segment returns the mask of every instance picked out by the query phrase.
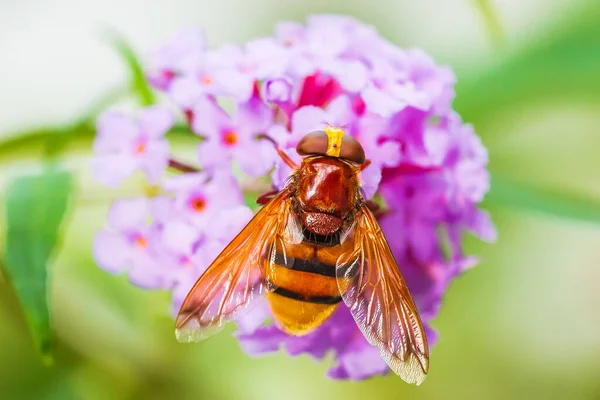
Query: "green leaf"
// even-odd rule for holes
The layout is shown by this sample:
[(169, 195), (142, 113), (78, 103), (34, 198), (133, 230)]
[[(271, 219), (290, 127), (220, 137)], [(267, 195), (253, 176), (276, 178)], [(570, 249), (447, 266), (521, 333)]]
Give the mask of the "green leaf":
[(130, 72), (131, 78), (131, 89), (137, 97), (139, 103), (143, 106), (148, 106), (155, 103), (155, 96), (151, 88), (146, 79), (143, 68), (135, 52), (126, 40), (120, 35), (114, 32), (108, 34), (111, 42), (119, 54), (125, 62)]
[(44, 359), (48, 363), (52, 362), (51, 352), (52, 336), (48, 303), (48, 274), (47, 270), (59, 238), (60, 225), (63, 220), (72, 188), (70, 173), (49, 170), (43, 174), (18, 178), (11, 183), (6, 194), (6, 214), (7, 228), (4, 265), (6, 274), (18, 296), (35, 342)]
[(457, 96), (454, 105), (465, 121), (477, 124), (481, 121), (496, 117), (502, 108), (517, 107), (539, 101), (561, 99), (581, 101), (597, 101), (600, 89), (600, 3), (596, 1), (579, 7), (574, 7), (561, 23), (556, 23), (548, 34), (530, 41), (526, 46), (506, 55), (505, 59), (479, 73), (468, 71), (464, 76), (459, 73), (456, 89)]
[(491, 181), (491, 189), (485, 199), (485, 205), (497, 205), (520, 209), (567, 219), (592, 223), (600, 223), (600, 201), (595, 201), (591, 199), (562, 192), (557, 192), (522, 184), (515, 183), (493, 174)]
[(89, 143), (95, 135), (95, 121), (98, 115), (110, 105), (126, 97), (129, 91), (123, 88), (116, 88), (107, 92), (88, 105), (80, 116), (68, 123), (31, 129), (25, 131), (7, 132), (2, 133), (0, 140), (0, 162), (5, 158), (13, 158), (17, 156), (36, 156), (41, 153), (47, 156), (55, 157), (63, 153), (66, 145), (77, 141), (84, 142), (84, 147), (89, 148)]
[(251, 209), (255, 213), (263, 206), (257, 203), (257, 199), (259, 196), (263, 194), (263, 193), (256, 191), (244, 191), (244, 201), (245, 205)]

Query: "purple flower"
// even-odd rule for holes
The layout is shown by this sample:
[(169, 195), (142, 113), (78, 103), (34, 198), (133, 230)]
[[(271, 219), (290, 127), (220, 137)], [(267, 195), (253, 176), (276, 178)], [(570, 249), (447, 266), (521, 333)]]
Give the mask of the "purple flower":
[(337, 379), (352, 379), (359, 380), (367, 378), (373, 375), (387, 373), (388, 367), (380, 356), (377, 348), (369, 344), (357, 328), (355, 323), (347, 308), (340, 307), (319, 329), (305, 336), (295, 337), (289, 335), (273, 325), (262, 327), (250, 333), (238, 332), (237, 336), (243, 349), (249, 354), (257, 356), (262, 354), (276, 351), (283, 347), (290, 355), (295, 356), (307, 353), (317, 359), (323, 359), (329, 351), (333, 350), (336, 356), (336, 364), (329, 372), (330, 376)]
[(222, 55), (215, 52), (205, 52), (201, 59), (197, 60), (194, 64), (189, 66), (188, 72), (174, 77), (168, 89), (168, 93), (176, 105), (186, 111), (191, 111), (197, 103), (207, 96), (220, 96), (227, 95), (230, 91), (228, 87), (228, 78), (223, 71), (222, 62), (223, 64)]
[(426, 94), (429, 99), (428, 102), (433, 109), (433, 114), (445, 114), (451, 111), (451, 102), (454, 97), (454, 93), (453, 86), (456, 82), (456, 78), (452, 70), (447, 67), (439, 67), (430, 56), (420, 49), (412, 49), (407, 52), (406, 64), (407, 76), (406, 81), (413, 82), (416, 90), (420, 93)]
[(141, 110), (136, 121), (119, 112), (113, 111), (107, 112), (97, 122), (97, 135), (94, 142), (94, 150), (96, 154), (92, 166), (94, 175), (101, 183), (112, 187), (116, 186), (137, 169), (143, 169), (149, 182), (158, 183), (167, 166), (169, 155), (169, 146), (163, 135), (172, 127), (174, 120), (172, 114), (165, 108), (154, 106)]
[(193, 110), (197, 103), (201, 101), (208, 95), (221, 95), (226, 91), (216, 77), (216, 72), (212, 71), (210, 66), (205, 65), (192, 76), (187, 75), (174, 78), (169, 88), (169, 94), (176, 105), (187, 111)]
[[(200, 235), (196, 234), (195, 227), (186, 224), (184, 220), (174, 220), (165, 228), (163, 239), (165, 243), (172, 243), (177, 252), (180, 267), (175, 280), (173, 292), (173, 312), (177, 311), (190, 289), (198, 278), (225, 247), (248, 222), (252, 217), (252, 211), (246, 206), (225, 202), (218, 210), (214, 210), (208, 218), (207, 224), (200, 231)], [(245, 319), (246, 327), (254, 325), (251, 314)]]
[(215, 55), (219, 59), (220, 77), (230, 96), (241, 102), (245, 102), (249, 100), (252, 95), (256, 81), (264, 79), (282, 74), (288, 62), (288, 53), (271, 38), (263, 38), (250, 41), (243, 49), (237, 46), (231, 45), (227, 45), (218, 50)]
[(198, 102), (193, 110), (195, 116), (193, 124), (194, 131), (207, 138), (207, 142), (200, 143), (198, 152), (200, 161), (204, 168), (209, 171), (214, 171), (220, 168), (228, 169), (232, 161), (236, 161), (245, 172), (254, 177), (266, 174), (273, 165), (277, 156), (271, 144), (264, 140), (259, 140), (257, 136), (266, 132), (273, 119), (273, 111), (266, 106), (259, 98), (254, 97), (247, 102), (240, 104), (233, 115), (229, 115), (220, 107), (212, 101), (206, 98)]
[(396, 256), (408, 254), (407, 252), (418, 261), (438, 260), (441, 256), (440, 247), (437, 237), (436, 226), (444, 220), (446, 208), (444, 202), (445, 182), (439, 173), (430, 173), (409, 175), (397, 174), (383, 182), (380, 188), (380, 192), (385, 199), (389, 212), (384, 217), (380, 218), (380, 223)]
[(263, 92), (262, 97), (268, 102), (284, 105), (291, 101), (292, 97), (292, 92), (293, 88), (292, 83), (290, 79), (286, 77), (274, 77), (276, 78), (271, 78), (265, 81), (263, 85)]
[(368, 109), (385, 117), (389, 117), (407, 107), (413, 107), (420, 110), (427, 111), (433, 109), (434, 113), (442, 113), (450, 111), (449, 105), (454, 95), (452, 87), (455, 81), (454, 74), (447, 68), (437, 66), (430, 57), (420, 50), (414, 49), (407, 52), (392, 53), (391, 57), (373, 57), (369, 60), (372, 80), (361, 92)]
[(174, 311), (178, 308), (187, 293), (200, 274), (205, 270), (225, 246), (243, 227), (250, 220), (252, 212), (244, 206), (242, 193), (235, 179), (230, 175), (219, 172), (212, 177), (202, 173), (190, 173), (174, 177), (164, 182), (163, 187), (172, 197), (154, 200), (154, 222), (160, 227), (161, 253), (172, 270), (170, 275), (174, 276)]
[(372, 66), (372, 80), (361, 93), (366, 105), (369, 110), (385, 117), (389, 117), (409, 106), (422, 110), (427, 110), (430, 106), (430, 100), (427, 93), (418, 91), (413, 81), (405, 81), (396, 73), (394, 73), (395, 67), (386, 61), (382, 61)]
[(354, 136), (359, 140), (365, 151), (366, 157), (373, 163), (381, 167), (396, 167), (400, 162), (402, 158), (402, 149), (400, 143), (387, 137), (390, 129), (390, 124), (389, 120), (374, 113), (365, 113), (360, 120)]
[(212, 224), (215, 213), (224, 210), (236, 207), (243, 204), (243, 196), (237, 182), (232, 176), (220, 172), (210, 177), (203, 173), (190, 173), (171, 178), (163, 183), (163, 188), (174, 195), (172, 205), (167, 221), (176, 218), (185, 220), (201, 229), (205, 229)]
[(344, 57), (344, 53), (349, 49), (353, 39), (346, 29), (338, 29), (343, 25), (350, 26), (354, 20), (350, 18), (340, 18), (336, 16), (323, 16), (319, 18), (309, 18), (307, 27), (303, 28), (297, 24), (289, 23), (279, 24), (276, 29), (277, 40), (289, 50), (291, 56), (288, 71), (292, 76), (302, 77), (320, 72), (325, 73), (335, 78), (346, 91), (357, 92), (367, 83), (367, 66), (360, 60)]
[[(436, 345), (438, 333), (430, 325), (440, 310), (444, 295), (451, 281), (477, 263), (477, 258), (463, 253), (462, 236), (467, 232), (487, 241), (495, 241), (497, 233), (488, 213), (477, 207), (489, 189), (488, 153), (470, 125), (465, 124), (452, 108), (455, 76), (449, 68), (437, 65), (431, 57), (419, 49), (404, 50), (378, 35), (375, 28), (347, 16), (319, 15), (309, 17), (306, 23), (278, 22), (273, 37), (255, 39), (242, 46), (228, 45), (208, 50), (201, 30), (186, 30), (157, 51), (148, 68), (148, 78), (155, 87), (166, 92), (198, 136), (198, 157), (202, 172), (189, 173), (195, 168), (182, 168), (184, 174), (167, 178), (163, 174), (169, 158), (167, 141), (162, 136), (174, 122), (171, 113), (155, 106), (141, 111), (136, 121), (116, 112), (108, 112), (99, 119), (95, 147), (94, 174), (105, 184), (113, 187), (136, 170), (142, 168), (151, 183), (158, 183), (163, 192), (152, 200), (136, 199), (116, 201), (109, 214), (108, 227), (97, 234), (93, 253), (100, 266), (113, 274), (127, 271), (134, 285), (172, 290), (174, 314), (197, 279), (253, 215), (243, 201), (273, 186), (281, 189), (292, 171), (276, 153), (276, 146), (298, 164), (303, 160), (294, 149), (304, 134), (334, 124), (361, 142), (370, 163), (359, 175), (364, 196), (384, 205), (377, 217), (412, 294), (426, 329), (429, 346)], [(330, 318), (310, 334), (302, 337), (289, 336), (274, 323), (268, 302), (263, 298), (252, 310), (237, 319), (239, 343), (248, 354), (258, 355), (283, 349), (293, 356), (308, 354), (319, 360), (332, 353), (335, 361), (328, 374), (331, 378), (361, 380), (390, 371), (377, 349), (368, 343), (343, 303)]]
[(95, 237), (93, 249), (94, 257), (100, 267), (111, 273), (117, 274), (127, 271), (132, 283), (145, 288), (156, 288), (168, 286), (168, 282), (165, 282), (160, 266), (155, 257), (155, 246), (158, 238), (146, 221), (150, 214), (149, 201), (145, 198), (134, 198), (114, 201), (108, 216), (109, 227), (100, 231)]
[(189, 73), (194, 70), (203, 63), (206, 44), (204, 33), (201, 29), (189, 28), (179, 31), (172, 40), (159, 48), (151, 58), (151, 65), (148, 71), (147, 76), (150, 83), (155, 87), (162, 90), (166, 90), (170, 85), (174, 77), (183, 73)]

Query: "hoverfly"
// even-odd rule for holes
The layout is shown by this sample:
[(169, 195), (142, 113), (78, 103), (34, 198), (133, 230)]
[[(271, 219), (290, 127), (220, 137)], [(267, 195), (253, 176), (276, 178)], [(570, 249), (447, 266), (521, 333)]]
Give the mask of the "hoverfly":
[(280, 328), (293, 335), (305, 335), (318, 327), (344, 302), (367, 340), (379, 348), (382, 357), (393, 371), (407, 382), (419, 384), (424, 380), (429, 368), (429, 352), (426, 335), (416, 307), (384, 235), (360, 189), (358, 173), (369, 163), (359, 142), (339, 128), (330, 127), (304, 135), (295, 149), (304, 157), (299, 167), (278, 148), (279, 155), (294, 170), (285, 186), (271, 198), (263, 199), (264, 206), (222, 252), (200, 277), (184, 300), (176, 320), (177, 336), (180, 341), (200, 340), (213, 333), (235, 317), (259, 296), (266, 296), (275, 321)]

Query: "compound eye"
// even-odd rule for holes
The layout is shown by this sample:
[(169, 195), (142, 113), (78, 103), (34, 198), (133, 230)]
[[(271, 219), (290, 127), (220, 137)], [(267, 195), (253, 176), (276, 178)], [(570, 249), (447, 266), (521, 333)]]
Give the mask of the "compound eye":
[[(315, 155), (325, 155), (327, 154), (329, 138), (325, 131), (313, 131), (302, 137), (298, 143), (296, 149), (297, 153), (302, 156)], [(341, 142), (341, 149), (339, 154), (339, 158), (345, 159), (357, 164), (363, 164), (365, 160), (365, 153), (361, 144), (353, 137), (348, 135), (344, 135)]]
[(342, 144), (341, 149), (340, 158), (346, 159), (357, 164), (363, 164), (365, 161), (365, 154), (364, 150), (362, 146), (353, 136), (345, 135), (342, 140)]
[(307, 134), (301, 138), (297, 145), (296, 150), (298, 154), (302, 156), (315, 155), (325, 155), (327, 151), (328, 143), (328, 138), (327, 134), (323, 131), (314, 131)]

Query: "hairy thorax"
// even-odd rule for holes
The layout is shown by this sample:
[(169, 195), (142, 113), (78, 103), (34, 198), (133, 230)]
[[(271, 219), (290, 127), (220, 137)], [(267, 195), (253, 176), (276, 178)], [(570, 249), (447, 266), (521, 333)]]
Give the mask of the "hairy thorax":
[(347, 219), (355, 212), (359, 198), (356, 168), (349, 163), (336, 158), (321, 156), (305, 158), (297, 174), (297, 209), (307, 230), (318, 235), (327, 236), (336, 233)]

